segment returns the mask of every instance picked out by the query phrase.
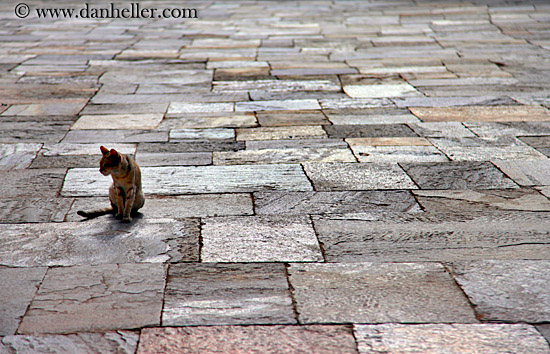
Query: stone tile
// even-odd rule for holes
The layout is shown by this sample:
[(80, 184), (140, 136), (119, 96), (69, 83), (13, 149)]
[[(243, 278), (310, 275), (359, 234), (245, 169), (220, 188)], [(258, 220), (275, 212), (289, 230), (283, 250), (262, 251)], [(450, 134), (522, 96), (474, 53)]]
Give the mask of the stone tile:
[(55, 116), (60, 115), (71, 116), (76, 115), (80, 112), (87, 102), (87, 99), (67, 99), (65, 100), (51, 100), (56, 102), (27, 104), (14, 104), (1, 114), (4, 116), (10, 116), (14, 115), (19, 116)]
[[(72, 124), (72, 121), (61, 121), (38, 123), (22, 121), (17, 123), (9, 122), (4, 123), (0, 122), (0, 143), (19, 143), (23, 144), (36, 143), (56, 143), (63, 139)], [(4, 116), (0, 120), (4, 122)]]
[(411, 108), (416, 107), (424, 109), (422, 112), (427, 115), (434, 117), (428, 107), (434, 107), (438, 109), (438, 114), (437, 118), (442, 120), (449, 121), (458, 120), (455, 113), (449, 113), (450, 116), (445, 116), (445, 111), (443, 108), (447, 109), (449, 112), (454, 109), (449, 107), (468, 106), (488, 106), (489, 110), (491, 106), (513, 105), (518, 103), (507, 96), (456, 96), (454, 97), (416, 97), (394, 98), (393, 100), (398, 108)]
[(36, 156), (38, 152), (42, 146), (42, 144), (29, 144), (20, 143), (16, 144), (0, 144), (0, 170), (24, 169), (29, 167)]
[(67, 333), (135, 328), (154, 325), (159, 325), (165, 282), (165, 266), (160, 264), (115, 264), (107, 265), (65, 267), (49, 269), (39, 289), (21, 323), (18, 332), (22, 334)]
[(503, 211), (496, 208), (484, 208), (479, 206), (458, 208), (451, 204), (449, 208), (419, 212), (413, 209), (403, 213), (386, 210), (371, 210), (366, 212), (326, 217), (314, 217), (314, 225), (328, 262), (394, 261), (399, 262), (469, 260), (488, 259), (517, 259), (519, 254), (524, 259), (547, 259), (550, 246), (547, 235), (548, 219), (545, 212), (535, 213), (531, 212)]
[[(41, 154), (44, 156), (58, 156), (89, 155), (97, 157), (97, 161), (98, 163), (101, 156), (100, 148), (101, 144), (90, 144), (68, 143), (59, 143), (57, 144), (44, 144), (41, 150)], [(126, 154), (135, 155), (136, 149), (136, 144), (114, 144), (105, 142), (104, 145), (117, 150), (121, 153)]]
[(168, 351), (184, 353), (199, 353), (203, 354), (224, 352), (229, 353), (248, 353), (252, 352), (271, 353), (306, 353), (333, 354), (356, 353), (356, 347), (354, 339), (349, 328), (335, 325), (331, 326), (312, 325), (305, 326), (221, 326), (174, 328), (164, 328), (144, 329), (140, 338), (139, 354), (156, 353), (160, 351)]
[(167, 114), (176, 114), (199, 113), (203, 113), (230, 112), (234, 112), (234, 103), (228, 103), (224, 102), (220, 103), (198, 103), (176, 102), (171, 102), (168, 108)]
[(392, 354), (433, 353), (456, 353), (471, 352), (493, 354), (497, 354), (505, 352), (511, 352), (520, 354), (537, 353), (546, 353), (550, 350), (541, 337), (532, 326), (525, 324), (424, 324), (416, 325), (394, 324), (384, 324), (380, 325), (354, 325), (355, 335), (357, 339), (359, 354), (376, 352)]
[(334, 125), (324, 126), (325, 129), (329, 138), (351, 138), (374, 137), (418, 137), (409, 127), (404, 124), (370, 124), (368, 125)]
[[(183, 194), (223, 193), (248, 192), (270, 190), (307, 191), (311, 190), (311, 186), (300, 165), (288, 164), (280, 164), (276, 165), (263, 165), (209, 166), (187, 167), (180, 166), (170, 167), (141, 167), (144, 194), (174, 195)], [(68, 171), (61, 195), (68, 196), (107, 196), (111, 179), (101, 175), (97, 169), (76, 168)]]
[(191, 141), (184, 141), (165, 143), (140, 143), (138, 153), (180, 153), (224, 151), (236, 151), (245, 149), (245, 143), (241, 142), (221, 140), (208, 140), (198, 141), (195, 140)]
[(548, 343), (549, 345), (550, 343), (550, 324), (541, 324), (536, 326), (537, 330), (543, 335)]
[(214, 128), (194, 129), (171, 129), (169, 136), (170, 141), (185, 140), (201, 140), (210, 139), (214, 140), (233, 139), (235, 138), (235, 133), (234, 129), (226, 128)]
[(29, 353), (33, 352), (50, 353), (81, 353), (85, 354), (102, 353), (134, 353), (137, 348), (139, 338), (139, 334), (128, 331), (115, 331), (117, 332), (97, 333), (80, 333), (64, 335), (46, 335), (38, 336), (20, 335), (4, 337), (0, 343), (0, 350), (5, 350), (6, 353)]
[(271, 70), (270, 72), (272, 76), (307, 76), (330, 75), (358, 74), (357, 69), (353, 68), (291, 68), (289, 69), (281, 69)]
[(466, 122), (465, 125), (478, 136), (484, 138), (491, 138), (505, 136), (512, 136), (516, 137), (521, 136), (533, 136), (550, 135), (550, 122), (512, 122), (498, 123), (470, 122)]
[(310, 148), (317, 149), (315, 148), (335, 149), (348, 149), (350, 146), (341, 139), (334, 139), (312, 138), (314, 139), (278, 140), (252, 140), (246, 141), (246, 150), (280, 149), (306, 149)]
[(546, 156), (515, 138), (506, 137), (494, 138), (472, 138), (467, 137), (463, 138), (429, 138), (430, 142), (449, 157), (453, 161), (473, 161), (514, 160), (518, 159), (525, 160), (531, 160), (546, 159)]
[(99, 164), (99, 157), (92, 155), (68, 155), (44, 156), (41, 151), (34, 160), (29, 168), (34, 169), (45, 169), (72, 168), (84, 168), (97, 167)]
[(548, 322), (550, 315), (550, 294), (547, 285), (550, 280), (547, 270), (550, 262), (543, 260), (516, 260), (512, 261), (482, 260), (484, 261), (460, 262), (452, 263), (451, 268), (454, 277), (474, 306), (477, 317), (483, 320), (492, 320), (518, 322)]
[(63, 143), (102, 143), (106, 141), (113, 143), (132, 143), (155, 142), (168, 142), (168, 131), (146, 130), (132, 130), (118, 129), (116, 130), (70, 130), (61, 141)]
[(269, 216), (258, 216), (256, 217), (230, 217), (206, 219), (202, 228), (202, 239), (201, 260), (207, 262), (262, 262), (323, 261), (319, 245), (310, 221), (303, 216), (289, 217)]
[(368, 190), (379, 189), (417, 189), (416, 185), (397, 164), (375, 164), (343, 163), (308, 163), (304, 165), (305, 172), (311, 180), (314, 186), (316, 191)]
[(168, 107), (168, 103), (150, 103), (148, 104), (87, 104), (84, 108), (80, 113), (82, 115), (98, 115), (121, 114), (146, 114), (165, 113)]
[(420, 122), (422, 123), (408, 124), (408, 125), (414, 132), (421, 136), (426, 137), (440, 137), (451, 138), (474, 137), (476, 136), (472, 131), (468, 129), (469, 123), (464, 124), (460, 122)]
[(332, 124), (337, 125), (356, 125), (379, 124), (393, 124), (416, 123), (421, 122), (407, 110), (391, 108), (366, 108), (360, 110), (354, 111), (326, 110), (324, 112)]
[(321, 111), (291, 111), (273, 112), (265, 111), (263, 112), (258, 112), (257, 115), (258, 122), (262, 127), (277, 126), (295, 126), (318, 125), (330, 124)]
[(292, 264), (288, 269), (300, 323), (339, 323), (346, 322), (363, 323), (408, 322), (422, 323), (445, 322), (472, 323), (477, 322), (468, 302), (442, 265), (434, 263), (356, 263), (352, 264)]
[(289, 324), (296, 323), (284, 268), (284, 264), (175, 264), (170, 267), (165, 294), (162, 322), (163, 326), (234, 324)]
[(57, 197), (63, 183), (66, 171), (65, 169), (43, 169), (39, 170), (22, 170), (0, 171), (0, 178), (3, 182), (0, 186), (0, 195), (4, 198), (9, 198), (25, 196), (38, 198), (47, 197)]
[(235, 111), (239, 112), (248, 111), (273, 111), (310, 110), (316, 110), (321, 109), (321, 107), (316, 99), (305, 99), (301, 100), (290, 100), (268, 101), (237, 102), (235, 105)]
[(256, 117), (252, 114), (222, 113), (203, 113), (202, 115), (199, 113), (189, 115), (176, 115), (172, 114), (166, 119), (162, 121), (159, 127), (161, 129), (187, 129), (210, 128), (232, 128), (253, 127), (257, 126)]
[(258, 91), (266, 90), (270, 92), (285, 91), (328, 91), (339, 92), (341, 88), (338, 80), (331, 80), (327, 79), (319, 80), (276, 80), (271, 79), (267, 80), (250, 80), (228, 81), (213, 81), (213, 92), (229, 92), (233, 91), (240, 92)]
[(317, 214), (323, 215), (328, 214), (339, 214), (369, 212), (373, 210), (380, 211), (407, 211), (418, 208), (418, 205), (410, 192), (406, 191), (345, 191), (343, 192), (260, 192), (254, 193), (254, 202), (256, 214), (261, 215), (277, 215), (288, 214), (292, 215)]
[(0, 198), (0, 223), (27, 223), (50, 222), (58, 222), (62, 221), (72, 205), (72, 199), (58, 198), (51, 197), (49, 198), (23, 197), (22, 196), (9, 198)]
[(321, 126), (308, 126), (294, 126), (272, 127), (264, 127), (241, 129), (236, 130), (237, 137), (235, 138), (239, 141), (264, 140), (275, 140), (294, 139), (317, 138), (326, 138), (327, 135)]
[(415, 96), (421, 94), (414, 87), (407, 83), (403, 83), (399, 84), (390, 84), (368, 85), (347, 85), (343, 87), (344, 92), (349, 96), (353, 98), (385, 98), (392, 97)]
[(243, 150), (235, 152), (214, 152), (213, 159), (215, 165), (253, 164), (278, 163), (321, 162), (357, 162), (350, 150), (346, 149), (320, 148), (301, 148), (299, 149), (287, 148), (285, 149), (272, 149), (250, 150)]
[[(0, 288), (0, 316), (2, 320), (0, 323), (0, 336), (6, 336), (15, 334), (21, 320), (25, 314), (26, 310), (37, 291), (38, 287), (42, 281), (46, 272), (46, 268), (8, 268), (0, 267), (0, 275), (3, 284)], [(1, 342), (0, 344), (0, 351), (2, 349)]]
[(191, 152), (189, 153), (139, 153), (136, 157), (136, 161), (141, 167), (150, 166), (189, 166), (212, 165), (212, 153), (208, 152)]
[(466, 162), (458, 162), (440, 163), (402, 163), (401, 166), (417, 185), (422, 189), (480, 189), (517, 188), (517, 186), (512, 180), (508, 178), (492, 164), (488, 162)]
[(118, 130), (122, 129), (131, 130), (148, 130), (155, 129), (160, 123), (163, 118), (163, 114), (119, 114), (117, 115), (84, 115), (79, 118), (71, 128), (71, 130), (94, 130), (113, 129)]
[(208, 61), (206, 67), (208, 69), (231, 68), (246, 68), (265, 67), (269, 67), (268, 63), (264, 61)]
[[(151, 263), (194, 261), (199, 260), (199, 226), (197, 220), (145, 219), (137, 216), (131, 225), (124, 224), (110, 216), (102, 218), (77, 223), (5, 224), (0, 232), (4, 241), (0, 248), (0, 261), (6, 266), (63, 266), (93, 264), (105, 264), (142, 262)], [(109, 202), (106, 198), (102, 203), (96, 204), (95, 208), (108, 206)], [(90, 254), (90, 249), (97, 250)], [(56, 245), (55, 249), (50, 245)]]
[(347, 138), (345, 140), (350, 146), (354, 154), (360, 162), (445, 162), (449, 159), (424, 138)]
[(441, 107), (434, 107), (428, 108), (414, 107), (410, 108), (412, 113), (424, 122), (464, 121), (489, 122), (524, 121), (550, 121), (550, 111), (540, 106), (464, 106), (451, 108)]
[(518, 184), (522, 186), (543, 186), (550, 185), (550, 178), (548, 172), (550, 168), (550, 160), (546, 159), (540, 160), (521, 160), (495, 161), (493, 162), (497, 167)]
[(359, 109), (374, 108), (395, 106), (391, 100), (387, 98), (352, 98), (345, 96), (341, 98), (336, 98), (320, 99), (319, 101), (323, 109), (331, 109), (335, 110), (348, 109)]

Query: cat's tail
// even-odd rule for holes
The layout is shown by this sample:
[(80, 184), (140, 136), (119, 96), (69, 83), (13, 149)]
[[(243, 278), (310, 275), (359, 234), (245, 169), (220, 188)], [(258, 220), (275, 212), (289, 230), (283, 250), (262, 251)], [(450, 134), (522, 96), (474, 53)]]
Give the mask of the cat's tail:
[(98, 217), (104, 215), (110, 214), (114, 214), (114, 208), (112, 206), (101, 209), (100, 209), (89, 211), (84, 211), (80, 210), (76, 213), (81, 216), (89, 219)]

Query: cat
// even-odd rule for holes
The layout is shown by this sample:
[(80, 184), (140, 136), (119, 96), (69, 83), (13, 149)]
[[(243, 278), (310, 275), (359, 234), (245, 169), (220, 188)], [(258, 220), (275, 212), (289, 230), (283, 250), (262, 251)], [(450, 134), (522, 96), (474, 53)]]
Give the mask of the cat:
[(122, 219), (122, 222), (128, 223), (132, 221), (131, 214), (134, 213), (144, 205), (145, 199), (142, 191), (141, 176), (141, 172), (137, 163), (129, 156), (118, 152), (114, 149), (109, 150), (103, 146), (100, 147), (102, 155), (99, 172), (105, 176), (111, 175), (113, 182), (109, 189), (109, 196), (111, 207), (90, 211), (77, 211), (78, 215), (88, 218), (94, 218), (103, 215), (110, 214), (114, 214), (117, 219)]

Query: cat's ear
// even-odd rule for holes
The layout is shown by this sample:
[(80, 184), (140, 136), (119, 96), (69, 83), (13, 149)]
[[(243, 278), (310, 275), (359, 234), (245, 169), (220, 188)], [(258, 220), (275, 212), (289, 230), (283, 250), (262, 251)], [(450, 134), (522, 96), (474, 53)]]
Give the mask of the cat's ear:
[(105, 155), (109, 153), (109, 150), (103, 146), (101, 146), (100, 149), (103, 155)]
[(118, 154), (118, 153), (115, 149), (111, 149), (110, 151), (110, 155), (113, 156), (119, 155)]

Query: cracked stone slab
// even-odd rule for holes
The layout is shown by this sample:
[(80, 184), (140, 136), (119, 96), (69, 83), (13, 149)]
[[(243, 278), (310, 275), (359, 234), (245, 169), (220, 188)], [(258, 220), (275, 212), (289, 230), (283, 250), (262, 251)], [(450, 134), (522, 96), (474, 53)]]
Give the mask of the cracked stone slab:
[[(199, 166), (141, 167), (143, 188), (145, 194), (171, 195), (184, 194), (222, 193), (248, 192), (270, 190), (306, 191), (313, 189), (299, 164), (274, 164), (270, 165), (243, 165), (221, 166)], [(107, 196), (109, 187), (112, 182), (111, 179), (100, 174), (97, 169), (87, 168), (75, 168), (68, 171), (61, 194), (65, 196)]]
[(455, 161), (457, 162), (437, 163), (402, 163), (401, 166), (415, 183), (422, 189), (457, 189), (461, 190), (470, 189), (496, 189), (515, 188), (519, 187), (512, 180), (507, 177), (492, 164), (488, 162)]
[(202, 238), (201, 259), (205, 262), (291, 262), (295, 261), (304, 262), (319, 261), (323, 260), (319, 244), (311, 223), (307, 217), (301, 216), (258, 216), (254, 217), (226, 217), (205, 219), (201, 234)]
[(29, 167), (36, 156), (38, 152), (41, 148), (43, 144), (32, 144), (19, 143), (15, 144), (0, 144), (0, 170), (24, 169)]
[(61, 222), (70, 209), (73, 200), (69, 198), (56, 198), (52, 197), (48, 198), (18, 197), (13, 198), (0, 198), (0, 223), (26, 223)]
[[(20, 322), (37, 291), (38, 287), (44, 277), (47, 268), (43, 267), (27, 268), (8, 268), (0, 267), (0, 277), (2, 280), (2, 287), (0, 287), (0, 318), (3, 318), (0, 322), (0, 336), (6, 336), (15, 334)], [(0, 344), (0, 351), (2, 347)]]
[(546, 159), (539, 160), (507, 160), (509, 161), (499, 160), (493, 161), (494, 164), (510, 178), (514, 180), (518, 184), (522, 186), (543, 186), (550, 185), (550, 160)]
[(424, 138), (418, 138), (407, 137), (403, 138), (347, 138), (345, 140), (350, 146), (354, 154), (360, 162), (445, 162), (449, 159)]
[[(110, 216), (109, 219), (103, 218), (82, 222), (65, 223), (15, 224), (4, 224), (0, 233), (3, 241), (0, 247), (0, 265), (23, 267), (42, 266), (65, 266), (91, 264), (136, 263), (155, 263), (189, 261), (199, 261), (199, 225), (197, 220), (143, 219), (136, 217), (132, 224), (124, 224)], [(106, 201), (95, 208), (109, 205)]]
[(22, 170), (0, 171), (0, 180), (4, 181), (0, 185), (0, 195), (4, 198), (19, 197), (24, 196), (42, 198), (57, 197), (63, 183), (66, 171), (65, 169), (51, 169), (29, 170)]
[(401, 83), (397, 84), (390, 84), (368, 85), (345, 85), (343, 88), (344, 92), (349, 96), (353, 98), (384, 98), (422, 95), (414, 87), (407, 83)]
[(235, 152), (214, 152), (213, 161), (215, 165), (249, 164), (282, 163), (319, 162), (356, 162), (355, 158), (349, 149), (319, 148), (303, 148), (299, 149), (287, 148), (285, 149), (272, 149), (250, 150), (243, 150)]
[(461, 121), (467, 122), (469, 121), (484, 122), (529, 121), (550, 121), (550, 110), (540, 106), (464, 106), (451, 108), (443, 107), (433, 107), (429, 108), (419, 107), (410, 107), (412, 113), (424, 122)]
[(300, 100), (271, 100), (263, 101), (241, 102), (237, 102), (235, 105), (235, 111), (277, 111), (306, 110), (320, 110), (321, 108), (317, 100), (313, 99), (302, 99)]
[(163, 264), (107, 264), (105, 265), (87, 265), (70, 267), (50, 268), (22, 321), (18, 330), (18, 334), (74, 333), (79, 332), (140, 328), (139, 327), (159, 325), (164, 292), (166, 270)]
[(545, 212), (526, 212), (493, 210), (486, 208), (469, 208), (465, 206), (461, 209), (452, 207), (432, 212), (390, 212), (386, 210), (374, 210), (367, 212), (313, 218), (314, 226), (323, 247), (325, 258), (330, 262), (387, 261), (433, 261), (495, 259), (517, 259), (519, 254), (526, 259), (548, 259), (550, 247), (548, 236), (549, 221)]
[(165, 296), (162, 317), (162, 326), (212, 325), (225, 324), (292, 324), (296, 323), (284, 268), (284, 264), (175, 264), (170, 267)]
[(301, 323), (335, 323), (347, 322), (362, 323), (407, 322), (423, 323), (444, 322), (472, 323), (477, 322), (465, 296), (461, 292), (442, 265), (434, 263), (354, 263), (352, 264), (292, 264), (288, 270), (299, 317)]
[(236, 137), (237, 141), (271, 140), (302, 139), (321, 138), (325, 138), (328, 136), (321, 126), (284, 126), (280, 127), (263, 127), (240, 129), (236, 130)]
[(163, 114), (154, 114), (128, 114), (106, 115), (82, 115), (71, 128), (71, 130), (103, 130), (107, 129), (116, 130), (122, 129), (129, 130), (150, 130), (154, 129), (159, 125), (163, 118)]
[(380, 189), (417, 189), (416, 185), (398, 165), (394, 163), (375, 164), (347, 163), (334, 162), (332, 163), (308, 163), (304, 164), (304, 168), (308, 176), (311, 180), (317, 191), (367, 190)]
[(297, 353), (342, 354), (356, 352), (356, 345), (351, 330), (346, 326), (336, 325), (282, 326), (217, 326), (173, 328), (160, 328), (144, 329), (141, 334), (138, 354), (158, 353), (159, 351), (180, 352), (202, 354), (223, 352), (228, 353), (249, 353), (253, 352), (291, 354)]
[(354, 332), (357, 339), (359, 353), (363, 354), (372, 353), (402, 354), (425, 353), (461, 353), (470, 352), (492, 354), (498, 354), (506, 352), (521, 354), (540, 353), (550, 353), (550, 349), (542, 337), (533, 326), (526, 324), (417, 324), (413, 325), (401, 324), (383, 324), (379, 325), (354, 325)]
[(416, 209), (418, 205), (410, 192), (406, 191), (344, 191), (342, 192), (260, 192), (254, 193), (254, 198), (255, 210), (258, 215), (272, 215), (292, 214), (290, 215), (318, 214), (322, 215), (329, 214), (339, 214), (369, 212), (373, 210), (382, 211), (407, 211)]
[(491, 320), (534, 323), (541, 322), (548, 322), (550, 318), (550, 291), (547, 285), (550, 281), (550, 276), (547, 270), (550, 265), (550, 260), (509, 260), (505, 261), (493, 260), (482, 260), (469, 262), (455, 262), (451, 264), (452, 273), (457, 282), (475, 307), (478, 318), (485, 320)]
[(139, 334), (129, 331), (115, 331), (117, 332), (97, 333), (80, 333), (64, 335), (43, 335), (39, 336), (23, 335), (6, 336), (0, 342), (0, 349), (7, 354), (16, 353), (29, 353), (33, 352), (48, 353), (80, 353), (84, 354), (107, 353), (134, 353), (138, 347)]

